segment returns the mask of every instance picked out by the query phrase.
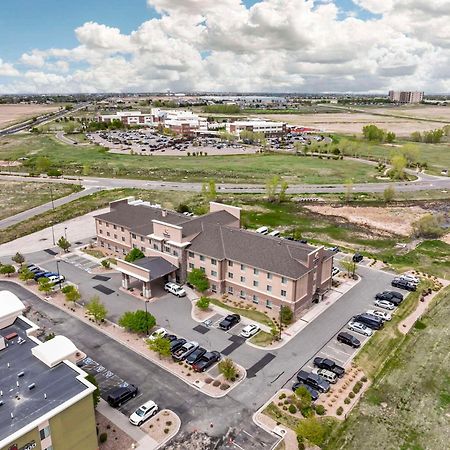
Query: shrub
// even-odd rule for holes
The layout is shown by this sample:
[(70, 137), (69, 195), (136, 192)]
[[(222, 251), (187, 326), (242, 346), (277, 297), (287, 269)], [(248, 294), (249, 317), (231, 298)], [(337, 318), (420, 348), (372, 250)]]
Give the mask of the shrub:
[(352, 389), (355, 394), (358, 394), (361, 389), (362, 385), (363, 384), (359, 381), (354, 385), (353, 389)]
[(428, 326), (425, 323), (419, 320), (417, 320), (414, 325), (414, 328), (418, 330), (422, 330), (426, 328)]
[(207, 310), (209, 307), (210, 301), (211, 300), (207, 297), (202, 296), (196, 303), (196, 305), (199, 309), (203, 310)]
[(187, 279), (188, 283), (195, 287), (199, 292), (203, 292), (207, 290), (209, 287), (209, 283), (208, 279), (203, 271), (199, 269), (194, 269), (191, 270), (191, 271), (188, 275)]
[(340, 407), (336, 410), (336, 414), (339, 416), (341, 416), (343, 412), (343, 408), (341, 407)]
[(315, 408), (316, 413), (321, 416), (325, 414), (326, 411), (324, 406), (322, 405), (317, 405)]
[(172, 425), (172, 421), (166, 421), (166, 425), (169, 426), (171, 426)]
[(235, 365), (231, 358), (226, 358), (220, 362), (218, 366), (219, 370), (219, 372), (223, 375), (226, 380), (229, 380), (234, 381), (236, 378), (238, 373)]
[(289, 411), (291, 414), (295, 414), (297, 411), (297, 409), (295, 405), (291, 404), (289, 407)]
[(290, 308), (286, 306), (282, 306), (281, 308), (280, 315), (281, 323), (288, 324), (292, 322), (293, 317), (293, 313), (291, 309)]
[(221, 390), (225, 390), (229, 389), (230, 385), (226, 383), (222, 383), (220, 387)]
[(286, 394), (284, 393), (282, 393), (279, 397), (280, 401), (281, 400), (285, 398), (286, 398)]
[(165, 434), (168, 434), (170, 430), (167, 428), (165, 428), (164, 431)]
[(105, 259), (101, 261), (102, 266), (106, 269), (109, 269), (110, 267), (110, 262), (106, 259)]
[(361, 378), (361, 382), (365, 383), (366, 381), (367, 383), (367, 379), (368, 380), (366, 376), (364, 376)]
[(212, 382), (213, 386), (217, 387), (221, 384), (219, 380), (214, 380), (213, 384)]
[(206, 384), (210, 384), (213, 380), (211, 377), (207, 377), (204, 381)]
[(344, 401), (345, 404), (349, 404), (351, 402), (350, 398), (347, 397)]
[(126, 312), (120, 317), (119, 321), (119, 325), (125, 328), (130, 331), (137, 333), (144, 333), (151, 329), (156, 324), (156, 320), (154, 316), (147, 312), (143, 310), (139, 310), (135, 311), (130, 311)]
[(355, 393), (354, 392), (350, 392), (349, 395), (349, 396), (351, 399), (355, 397)]
[(105, 443), (107, 441), (107, 437), (108, 437), (106, 432), (99, 434), (99, 442), (101, 443)]

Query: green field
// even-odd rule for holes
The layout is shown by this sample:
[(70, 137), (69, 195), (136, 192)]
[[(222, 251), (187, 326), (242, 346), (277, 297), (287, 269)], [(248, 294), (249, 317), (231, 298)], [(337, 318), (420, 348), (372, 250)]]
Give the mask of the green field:
[(448, 447), (450, 440), (450, 373), (448, 345), (450, 341), (450, 330), (448, 326), (450, 319), (450, 289), (448, 288), (434, 300), (430, 310), (413, 328), (407, 336), (398, 338), (397, 345), (389, 348), (383, 367), (376, 377), (374, 382), (362, 398), (359, 404), (343, 423), (335, 427), (327, 444), (324, 448), (328, 450), (348, 450), (364, 448), (370, 450), (441, 450)]
[[(290, 183), (304, 183), (319, 184), (324, 182), (331, 183), (342, 183), (350, 178), (355, 182), (376, 182), (377, 172), (373, 166), (351, 160), (337, 160), (313, 157), (301, 157), (285, 154), (270, 154), (190, 157), (124, 155), (109, 153), (103, 148), (95, 146), (75, 146), (62, 143), (49, 135), (23, 135), (0, 139), (0, 159), (9, 160), (16, 160), (21, 157), (30, 158), (23, 164), (32, 171), (36, 160), (40, 155), (50, 159), (55, 167), (59, 168), (66, 174), (83, 174), (97, 176), (110, 176), (179, 181), (201, 181), (212, 178), (218, 182), (251, 183), (265, 183), (269, 176), (280, 175)], [(24, 170), (20, 166), (17, 170)]]

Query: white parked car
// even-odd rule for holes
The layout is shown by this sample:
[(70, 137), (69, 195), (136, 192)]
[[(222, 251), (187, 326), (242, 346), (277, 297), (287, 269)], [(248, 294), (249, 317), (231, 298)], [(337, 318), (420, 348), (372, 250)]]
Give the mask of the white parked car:
[(148, 339), (152, 341), (159, 337), (164, 337), (169, 334), (165, 328), (160, 328), (151, 333), (153, 334), (151, 334)]
[(249, 324), (251, 325), (246, 325), (242, 330), (240, 334), (241, 337), (248, 338), (252, 337), (260, 331), (260, 327), (254, 324)]
[(182, 287), (175, 283), (171, 282), (165, 284), (164, 289), (168, 292), (173, 293), (171, 294), (175, 295), (179, 297), (183, 297), (186, 296), (186, 292), (185, 291)]
[(332, 276), (333, 276), (337, 275), (340, 271), (339, 268), (335, 267), (333, 267), (332, 270)]
[(389, 321), (392, 319), (391, 314), (385, 311), (375, 310), (367, 310), (366, 313), (373, 316), (378, 317), (385, 321)]
[(157, 413), (159, 409), (157, 405), (154, 401), (150, 400), (141, 406), (134, 412), (133, 412), (129, 418), (130, 423), (134, 425), (139, 426), (148, 419), (153, 416)]
[(55, 285), (59, 283), (61, 283), (65, 281), (65, 277), (62, 275), (52, 275), (48, 277), (49, 282)]
[(398, 277), (406, 281), (412, 283), (417, 284), (421, 281), (420, 280), (419, 278), (409, 274), (403, 274)]
[(348, 329), (366, 336), (371, 336), (373, 332), (373, 330), (367, 326), (359, 322), (354, 321), (350, 321), (348, 324)]
[(375, 306), (377, 306), (381, 308), (389, 310), (393, 310), (395, 309), (395, 305), (392, 303), (386, 300), (375, 300), (374, 302)]

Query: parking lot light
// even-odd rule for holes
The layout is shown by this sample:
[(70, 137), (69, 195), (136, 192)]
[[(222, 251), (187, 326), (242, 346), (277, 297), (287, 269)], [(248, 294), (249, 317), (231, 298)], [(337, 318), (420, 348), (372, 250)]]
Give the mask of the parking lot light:
[(149, 333), (148, 326), (148, 316), (147, 305), (149, 302), (149, 300), (145, 300), (145, 305), (146, 321), (146, 333), (147, 337)]

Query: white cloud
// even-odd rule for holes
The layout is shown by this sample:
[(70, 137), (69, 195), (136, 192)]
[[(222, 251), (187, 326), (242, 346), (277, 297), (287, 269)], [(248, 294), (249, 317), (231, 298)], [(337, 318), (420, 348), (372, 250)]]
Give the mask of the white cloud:
[(19, 75), (19, 72), (15, 69), (13, 65), (9, 63), (3, 62), (3, 61), (0, 57), (0, 76), (9, 77), (13, 77)]
[(79, 45), (73, 48), (34, 49), (23, 54), (18, 62), (25, 70), (19, 73), (11, 63), (0, 63), (0, 75), (7, 72), (12, 77), (8, 85), (0, 85), (0, 91), (66, 92), (111, 91), (161, 91), (166, 89), (179, 90), (304, 92), (309, 91), (386, 91), (392, 87), (418, 88), (431, 92), (444, 91), (450, 87), (448, 64), (450, 57), (450, 0), (353, 0), (354, 4), (377, 15), (364, 20), (340, 10), (336, 0), (261, 0), (248, 9), (240, 0), (146, 0), (161, 16), (143, 22), (136, 30), (128, 34), (106, 24), (88, 22), (76, 28), (75, 32)]

